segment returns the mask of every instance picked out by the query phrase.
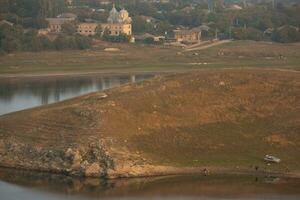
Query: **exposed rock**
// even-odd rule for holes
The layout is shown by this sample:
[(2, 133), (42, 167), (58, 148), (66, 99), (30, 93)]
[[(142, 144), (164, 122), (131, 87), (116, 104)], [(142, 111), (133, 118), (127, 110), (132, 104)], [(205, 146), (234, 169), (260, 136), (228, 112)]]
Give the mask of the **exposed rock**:
[(224, 81), (220, 81), (219, 84), (219, 86), (225, 86), (225, 82)]
[(78, 150), (74, 152), (76, 153), (72, 154), (74, 155), (73, 160), (73, 165), (80, 164), (82, 160), (82, 157), (79, 151)]
[(101, 173), (101, 168), (99, 164), (98, 163), (94, 163), (90, 165), (86, 168), (85, 173), (86, 176), (99, 176)]

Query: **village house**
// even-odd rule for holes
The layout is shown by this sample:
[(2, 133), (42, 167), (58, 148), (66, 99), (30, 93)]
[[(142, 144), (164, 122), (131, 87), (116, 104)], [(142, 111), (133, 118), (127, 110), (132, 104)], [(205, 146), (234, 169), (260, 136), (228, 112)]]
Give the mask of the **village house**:
[(66, 23), (75, 21), (77, 17), (75, 14), (69, 13), (64, 13), (60, 15), (59, 15), (55, 18), (49, 18), (45, 19), (47, 20), (49, 24), (48, 25), (48, 31), (52, 33), (57, 33), (61, 32), (62, 25)]
[(71, 6), (73, 5), (73, 0), (65, 0), (66, 4), (66, 5)]
[(201, 38), (201, 30), (196, 28), (188, 30), (174, 30), (174, 37), (176, 41), (176, 42), (187, 43), (196, 43), (200, 42)]
[(48, 24), (49, 22), (48, 29), (49, 27), (49, 32), (53, 33), (57, 33), (61, 32), (62, 26), (64, 24), (68, 22), (71, 22), (75, 20), (68, 18), (47, 18)]
[(82, 23), (78, 24), (77, 30), (77, 34), (78, 33), (82, 35), (88, 36), (92, 35), (91, 36), (96, 34), (96, 30), (99, 25), (99, 23), (94, 23), (90, 22), (92, 23)]
[(44, 35), (50, 34), (49, 33), (49, 29), (47, 28), (43, 28), (45, 29), (40, 29), (38, 30), (38, 34), (39, 36)]

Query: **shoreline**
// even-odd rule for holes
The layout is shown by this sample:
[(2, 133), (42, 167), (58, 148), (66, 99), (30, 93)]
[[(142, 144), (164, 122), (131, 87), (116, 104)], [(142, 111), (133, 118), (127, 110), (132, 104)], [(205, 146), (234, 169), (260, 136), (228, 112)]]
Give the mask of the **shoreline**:
[[(69, 177), (80, 178), (98, 178), (112, 180), (122, 179), (141, 178), (161, 177), (170, 176), (198, 175), (208, 176), (219, 175), (247, 176), (260, 177), (288, 178), (293, 178), (300, 179), (300, 172), (298, 171), (287, 172), (271, 171), (265, 171), (261, 170), (257, 171), (246, 169), (223, 168), (221, 167), (182, 167), (160, 166), (153, 166), (152, 170), (147, 172), (142, 172), (138, 174), (130, 174), (122, 172), (122, 173), (118, 172), (104, 176), (90, 176), (78, 175), (70, 174), (66, 172), (52, 170), (34, 169), (25, 168), (16, 166), (14, 167), (5, 166), (1, 165), (0, 167), (0, 171), (15, 171), (19, 172), (32, 173), (54, 175), (60, 175)], [(204, 173), (204, 169), (208, 170)]]
[(24, 74), (20, 73), (8, 74), (0, 74), (0, 79), (16, 79), (37, 78), (45, 78), (64, 77), (62, 78), (76, 76), (74, 77), (91, 76), (95, 76), (99, 75), (104, 76), (112, 76), (135, 75), (147, 75), (164, 74), (181, 73), (195, 71), (219, 70), (263, 70), (278, 71), (289, 72), (300, 73), (300, 70), (298, 70), (291, 68), (276, 68), (268, 67), (264, 68), (258, 67), (228, 67), (226, 68), (213, 68), (191, 69), (180, 69), (158, 70), (150, 71), (146, 70), (142, 70), (134, 71), (126, 70), (123, 72), (119, 71), (121, 70), (114, 71), (100, 70), (96, 71), (76, 72), (58, 72), (50, 73), (52, 72), (40, 73), (32, 73)]
[(81, 77), (102, 76), (115, 76), (136, 75), (161, 75), (177, 73), (182, 73), (196, 71), (220, 70), (247, 70), (252, 69), (266, 71), (278, 71), (287, 72), (300, 73), (300, 70), (289, 69), (275, 68), (262, 68), (256, 67), (258, 68), (252, 67), (240, 67), (238, 68), (224, 68), (216, 69), (218, 68), (190, 69), (180, 69), (156, 71), (127, 71), (123, 72), (117, 71), (116, 72), (112, 71), (101, 71), (79, 72), (71, 72), (51, 73), (29, 74), (0, 74), (0, 81), (19, 79), (31, 79), (50, 78), (48, 79), (55, 78), (64, 78)]
[(120, 173), (109, 175), (105, 178), (111, 179), (122, 178), (143, 178), (161, 176), (184, 175), (194, 175), (196, 174), (205, 176), (216, 175), (231, 175), (238, 176), (243, 175), (256, 176), (275, 177), (296, 178), (300, 178), (300, 173), (297, 171), (289, 172), (267, 171), (256, 171), (243, 168), (241, 169), (228, 168), (218, 167), (182, 167), (162, 166), (153, 166), (152, 170), (148, 171), (142, 172), (139, 174), (132, 173), (134, 174), (125, 175), (122, 173)]
[(0, 74), (0, 78), (6, 79), (21, 78), (19, 79), (34, 78), (45, 78), (64, 77), (62, 78), (75, 76), (77, 77), (88, 76), (95, 76), (99, 75), (104, 76), (115, 76), (134, 75), (146, 75), (167, 73), (169, 73), (165, 71), (159, 72), (161, 71), (135, 71), (131, 72), (129, 71), (125, 72), (103, 71), (92, 71), (88, 72), (69, 72), (53, 73), (49, 73), (29, 74)]

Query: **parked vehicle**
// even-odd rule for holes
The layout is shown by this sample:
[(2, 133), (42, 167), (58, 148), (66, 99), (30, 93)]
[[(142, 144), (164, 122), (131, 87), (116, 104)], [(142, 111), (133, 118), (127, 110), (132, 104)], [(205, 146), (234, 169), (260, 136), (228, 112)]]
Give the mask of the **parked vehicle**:
[(264, 158), (265, 161), (268, 162), (280, 163), (282, 161), (280, 159), (274, 156), (268, 155), (267, 154)]

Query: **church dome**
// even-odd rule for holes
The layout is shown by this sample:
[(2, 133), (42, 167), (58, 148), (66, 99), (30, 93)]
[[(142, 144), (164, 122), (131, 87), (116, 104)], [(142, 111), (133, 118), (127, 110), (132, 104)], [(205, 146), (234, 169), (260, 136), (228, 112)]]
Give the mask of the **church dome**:
[(129, 15), (127, 10), (123, 9), (120, 11), (120, 15), (128, 16)]
[(113, 7), (109, 14), (108, 21), (108, 23), (118, 23), (119, 19), (119, 13), (116, 9), (114, 4)]
[(120, 23), (126, 23), (130, 21), (129, 13), (126, 11), (128, 10), (122, 9), (119, 14), (120, 17), (119, 18)]
[(127, 10), (123, 9), (122, 9), (119, 13), (115, 7), (115, 5), (113, 5), (113, 7), (111, 11), (109, 12), (108, 23), (131, 23), (132, 21), (132, 20), (129, 16), (129, 14)]

